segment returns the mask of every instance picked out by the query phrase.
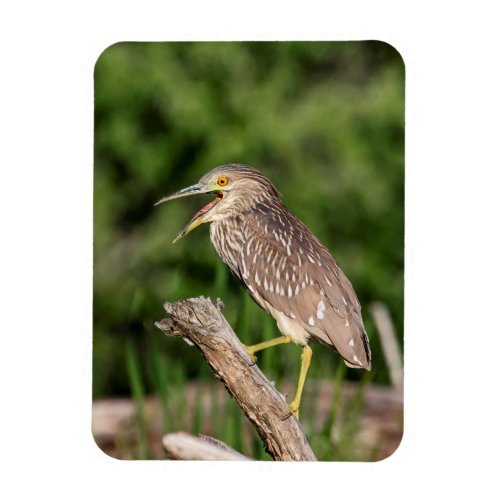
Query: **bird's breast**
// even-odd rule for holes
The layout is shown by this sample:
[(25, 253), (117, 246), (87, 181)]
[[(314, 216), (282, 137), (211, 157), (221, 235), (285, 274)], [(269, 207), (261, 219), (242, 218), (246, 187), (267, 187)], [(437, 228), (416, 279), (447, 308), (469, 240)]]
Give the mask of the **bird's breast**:
[(237, 226), (237, 224), (230, 224), (224, 219), (213, 222), (210, 226), (210, 238), (215, 249), (222, 260), (231, 270), (235, 274), (241, 278), (238, 262), (243, 246), (243, 236), (240, 229)]

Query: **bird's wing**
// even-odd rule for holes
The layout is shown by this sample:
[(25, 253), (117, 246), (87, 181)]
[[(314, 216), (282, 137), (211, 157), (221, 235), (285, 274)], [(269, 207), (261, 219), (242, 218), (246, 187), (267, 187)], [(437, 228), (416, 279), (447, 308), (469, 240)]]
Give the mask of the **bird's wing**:
[(362, 320), (359, 302), (350, 282), (326, 249), (302, 223), (289, 214), (295, 220), (291, 224), (286, 221), (282, 224), (269, 217), (261, 221), (250, 220), (243, 251), (239, 257), (240, 278), (250, 292), (256, 291), (271, 306), (299, 324), (319, 341), (335, 348), (350, 367), (371, 369), (371, 356), (367, 338)]

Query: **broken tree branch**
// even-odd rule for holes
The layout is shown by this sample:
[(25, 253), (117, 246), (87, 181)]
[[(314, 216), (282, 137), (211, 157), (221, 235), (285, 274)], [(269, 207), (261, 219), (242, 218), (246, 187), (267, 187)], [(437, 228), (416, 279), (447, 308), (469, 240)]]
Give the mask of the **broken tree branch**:
[(224, 443), (215, 439), (205, 436), (196, 436), (183, 432), (166, 434), (163, 438), (163, 445), (168, 454), (172, 459), (179, 460), (200, 460), (223, 461), (245, 461), (249, 459)]
[(193, 343), (197, 347), (208, 362), (214, 373), (224, 384), (229, 393), (234, 397), (245, 414), (257, 431), (263, 442), (266, 450), (274, 460), (316, 461), (316, 458), (299, 423), (293, 414), (287, 418), (289, 411), (285, 399), (252, 361), (241, 343), (220, 311), (222, 304), (217, 300), (217, 307), (206, 297), (198, 297), (164, 304), (168, 317), (154, 324), (168, 335), (182, 337)]
[(396, 332), (394, 326), (388, 307), (383, 302), (374, 302), (370, 307), (370, 311), (372, 315), (380, 337), (382, 348), (389, 372), (390, 377), (392, 384), (397, 390), (402, 391), (404, 382), (403, 376), (402, 355), (398, 343)]

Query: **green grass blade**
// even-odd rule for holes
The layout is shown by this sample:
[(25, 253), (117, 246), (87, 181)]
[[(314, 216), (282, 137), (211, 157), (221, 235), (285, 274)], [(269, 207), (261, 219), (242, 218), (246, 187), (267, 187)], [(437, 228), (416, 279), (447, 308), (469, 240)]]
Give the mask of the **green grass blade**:
[(149, 459), (148, 440), (148, 427), (145, 412), (145, 393), (144, 386), (141, 374), (141, 369), (139, 360), (136, 349), (131, 339), (127, 338), (125, 345), (125, 352), (127, 372), (132, 396), (136, 407), (137, 415), (138, 436), (139, 454), (139, 459)]
[(171, 366), (172, 380), (172, 387), (175, 387), (176, 397), (175, 406), (176, 412), (173, 416), (174, 422), (174, 426), (176, 430), (185, 430), (189, 424), (187, 417), (187, 378), (184, 365), (179, 363), (174, 362)]
[(171, 431), (171, 420), (169, 414), (169, 393), (167, 361), (160, 348), (157, 341), (151, 341), (148, 345), (148, 358), (152, 376), (152, 382), (155, 392), (158, 396), (160, 401), (162, 413), (162, 428), (164, 433), (167, 433)]
[[(277, 371), (276, 366), (278, 362), (277, 357), (277, 350), (279, 347), (266, 349), (258, 353), (261, 361), (262, 370), (265, 372), (267, 376), (274, 380), (277, 376)], [(269, 340), (280, 335), (280, 333), (276, 326), (276, 322), (272, 316), (266, 314), (262, 323), (262, 341)]]
[(195, 405), (194, 410), (193, 425), (192, 430), (193, 434), (198, 434), (203, 432), (203, 424), (204, 418), (203, 405), (203, 401), (204, 385), (202, 381), (198, 380), (196, 386)]
[(227, 267), (220, 259), (216, 259), (215, 271), (214, 292), (215, 298), (220, 298), (223, 300), (227, 296), (228, 280), (228, 271)]
[(242, 343), (249, 345), (253, 343), (251, 334), (253, 321), (252, 322), (253, 312), (252, 307), (253, 309), (254, 305), (252, 300), (246, 292), (242, 291), (240, 295), (239, 310), (238, 319), (236, 328), (236, 332)]

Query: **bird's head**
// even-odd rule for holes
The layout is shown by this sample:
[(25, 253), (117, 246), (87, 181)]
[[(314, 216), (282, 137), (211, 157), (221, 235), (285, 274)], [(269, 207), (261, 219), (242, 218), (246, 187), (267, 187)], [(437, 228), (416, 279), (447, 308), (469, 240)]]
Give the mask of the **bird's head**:
[(208, 172), (200, 179), (198, 183), (175, 192), (159, 200), (155, 205), (177, 198), (198, 194), (216, 194), (215, 198), (197, 212), (186, 227), (179, 232), (174, 242), (194, 229), (202, 223), (211, 222), (227, 217), (242, 214), (266, 200), (279, 200), (279, 194), (270, 181), (257, 170), (249, 166), (238, 164), (229, 164), (220, 166)]

